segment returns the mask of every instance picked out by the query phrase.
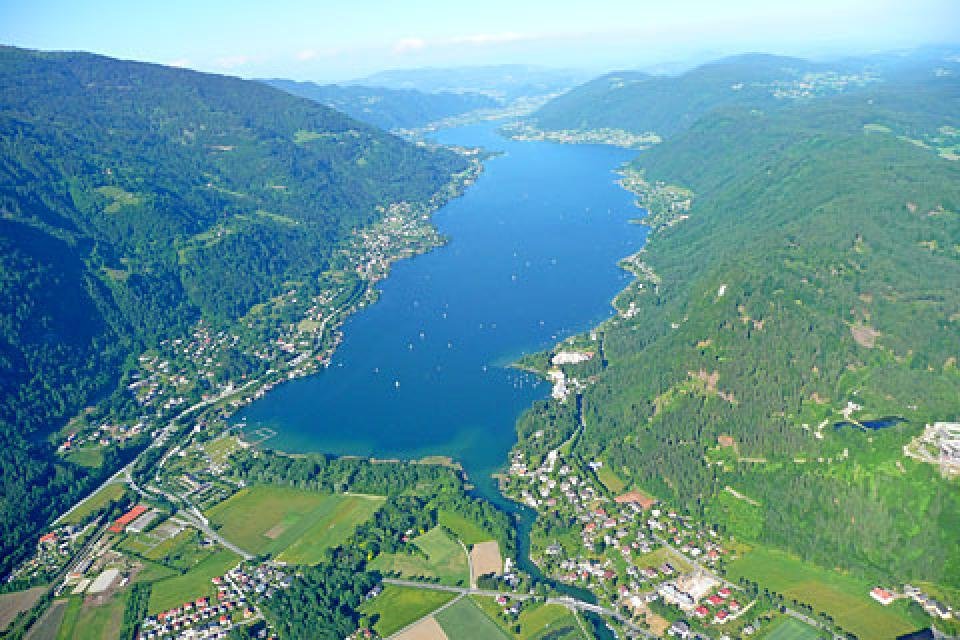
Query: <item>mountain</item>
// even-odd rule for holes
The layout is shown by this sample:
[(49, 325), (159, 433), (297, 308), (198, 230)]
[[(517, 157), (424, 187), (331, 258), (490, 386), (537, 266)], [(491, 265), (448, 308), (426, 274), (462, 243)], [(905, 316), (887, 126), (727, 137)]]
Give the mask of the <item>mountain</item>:
[(44, 438), (85, 407), (95, 404), (103, 422), (126, 417), (137, 408), (130, 393), (116, 391), (118, 380), (143, 349), (163, 339), (185, 334), (200, 318), (215, 326), (229, 326), (255, 306), (287, 290), (294, 281), (309, 289), (355, 229), (381, 219), (386, 204), (430, 201), (466, 163), (452, 152), (413, 145), (324, 106), (256, 82), (80, 53), (46, 53), (5, 47), (0, 49), (0, 278), (0, 465), (3, 469), (0, 514), (0, 575), (10, 568), (25, 540), (131, 452), (113, 449), (99, 469), (89, 470), (57, 458)]
[(442, 119), (480, 109), (497, 107), (499, 103), (490, 97), (474, 93), (455, 93), (444, 91), (433, 93), (426, 93), (413, 89), (392, 89), (375, 87), (328, 85), (280, 79), (263, 80), (268, 85), (341, 111), (355, 118), (386, 130), (416, 128)]
[[(786, 550), (809, 562), (893, 584), (921, 582), (952, 589), (960, 588), (960, 549), (956, 544), (960, 507), (957, 479), (942, 476), (937, 466), (905, 455), (904, 448), (933, 421), (957, 421), (960, 416), (960, 161), (960, 77), (931, 68), (897, 81), (766, 111), (733, 104), (717, 108), (681, 128), (662, 144), (637, 156), (624, 179), (650, 211), (646, 222), (654, 229), (645, 250), (622, 263), (639, 277), (614, 301), (619, 315), (596, 330), (603, 361), (564, 367), (568, 376), (590, 381), (582, 395), (584, 430), (577, 444), (583, 461), (602, 460), (605, 473), (690, 512), (742, 543)], [(576, 413), (559, 420), (559, 413), (541, 405), (524, 418), (522, 435), (538, 431), (546, 440), (530, 445), (545, 451), (578, 430)]]
[(351, 81), (347, 84), (382, 87), (397, 89), (414, 89), (428, 93), (438, 92), (479, 93), (505, 100), (511, 100), (519, 97), (549, 94), (562, 91), (588, 79), (590, 75), (582, 71), (514, 64), (447, 68), (428, 68), (385, 71)]
[(542, 130), (622, 129), (635, 133), (652, 132), (664, 137), (689, 127), (701, 116), (712, 110), (725, 105), (747, 105), (764, 108), (789, 102), (791, 98), (806, 97), (869, 81), (869, 76), (861, 74), (857, 66), (819, 64), (800, 59), (762, 54), (745, 54), (705, 64), (677, 76), (657, 75), (633, 71), (610, 73), (573, 89), (549, 102), (529, 117), (529, 122)]

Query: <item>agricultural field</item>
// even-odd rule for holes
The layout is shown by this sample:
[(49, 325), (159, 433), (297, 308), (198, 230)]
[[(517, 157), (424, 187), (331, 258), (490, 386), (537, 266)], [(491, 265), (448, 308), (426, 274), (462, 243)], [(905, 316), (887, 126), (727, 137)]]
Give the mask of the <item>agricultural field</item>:
[(93, 513), (107, 505), (111, 501), (119, 499), (123, 494), (125, 490), (124, 485), (118, 484), (110, 484), (105, 487), (87, 500), (81, 505), (62, 520), (62, 524), (78, 524), (82, 522)]
[(285, 487), (261, 485), (242, 490), (227, 500), (210, 509), (206, 514), (215, 527), (231, 542), (254, 554), (280, 554), (279, 559), (293, 563), (314, 563), (320, 560), (324, 550), (345, 540), (358, 524), (371, 516), (384, 500), (380, 497), (336, 495)]
[(431, 616), (423, 619), (394, 636), (394, 640), (449, 640), (443, 629), (435, 619)]
[(35, 587), (23, 591), (0, 594), (0, 632), (3, 632), (20, 612), (28, 610), (37, 602), (46, 589), (45, 587)]
[(429, 614), (456, 597), (451, 593), (431, 590), (388, 585), (381, 594), (361, 605), (361, 611), (366, 614), (379, 616), (373, 627), (381, 637), (387, 637)]
[(615, 494), (619, 494), (623, 492), (627, 486), (626, 482), (619, 477), (606, 462), (603, 466), (596, 471), (597, 478), (608, 490)]
[(148, 608), (148, 612), (152, 614), (181, 605), (185, 602), (204, 596), (214, 596), (216, 591), (211, 581), (212, 578), (223, 574), (239, 562), (240, 557), (228, 550), (221, 550), (205, 559), (184, 574), (157, 581), (153, 585)]
[[(527, 640), (549, 636), (554, 640), (583, 640), (579, 624), (572, 614), (564, 606), (551, 604), (525, 605), (516, 621), (520, 626), (519, 634), (514, 631), (514, 623), (501, 615), (501, 608), (492, 597), (471, 596), (471, 600), (505, 633), (510, 637)], [(452, 635), (450, 640), (456, 640)]]
[(293, 564), (316, 564), (322, 560), (326, 550), (342, 543), (350, 536), (358, 525), (371, 518), (383, 503), (385, 499), (379, 496), (351, 495), (347, 496), (330, 496), (333, 511), (318, 513), (319, 518), (304, 518), (311, 522), (298, 537), (277, 559)]
[(884, 607), (872, 600), (868, 594), (873, 585), (839, 572), (823, 569), (782, 552), (758, 547), (729, 565), (727, 578), (735, 582), (743, 576), (787, 597), (812, 606), (816, 612), (827, 612), (843, 629), (863, 638), (892, 638), (919, 629), (920, 625), (907, 614), (905, 601)]
[(503, 571), (503, 561), (500, 553), (499, 544), (495, 541), (487, 541), (474, 544), (471, 550), (471, 561), (475, 577), (490, 574), (501, 575)]
[(26, 640), (57, 640), (58, 636), (58, 631), (62, 625), (68, 605), (68, 599), (58, 599), (53, 601), (48, 609), (26, 634)]
[(211, 554), (210, 549), (200, 548), (201, 536), (195, 529), (185, 529), (178, 534), (161, 542), (144, 553), (145, 558), (182, 570), (188, 570), (199, 563)]
[(437, 614), (435, 618), (450, 640), (505, 640), (510, 637), (470, 598), (462, 598), (456, 603)]
[(102, 605), (94, 605), (91, 598), (74, 597), (70, 599), (56, 638), (66, 640), (112, 640), (115, 636), (122, 623), (126, 597), (126, 592), (115, 595)]
[(386, 574), (395, 574), (405, 577), (424, 577), (437, 578), (443, 584), (466, 585), (469, 578), (469, 568), (464, 550), (461, 545), (440, 527), (435, 527), (412, 541), (425, 555), (414, 555), (405, 553), (383, 554), (374, 559), (370, 566)]
[(67, 454), (65, 458), (72, 463), (89, 468), (99, 468), (103, 461), (102, 447), (96, 446), (90, 446), (74, 450)]
[(763, 636), (763, 640), (817, 640), (821, 637), (816, 629), (793, 618), (784, 616), (773, 623), (767, 634)]
[(444, 510), (439, 510), (438, 517), (439, 524), (451, 530), (461, 540), (468, 546), (484, 541), (490, 540), (494, 537), (492, 533), (480, 527), (471, 521), (452, 511)]
[(582, 640), (582, 635), (579, 624), (573, 614), (564, 607), (557, 605), (542, 605), (535, 608), (522, 612), (519, 619), (521, 640), (540, 640), (548, 637), (552, 640)]
[(203, 448), (213, 464), (218, 465), (225, 465), (230, 455), (240, 448), (240, 441), (238, 437), (234, 436), (223, 436), (204, 443)]

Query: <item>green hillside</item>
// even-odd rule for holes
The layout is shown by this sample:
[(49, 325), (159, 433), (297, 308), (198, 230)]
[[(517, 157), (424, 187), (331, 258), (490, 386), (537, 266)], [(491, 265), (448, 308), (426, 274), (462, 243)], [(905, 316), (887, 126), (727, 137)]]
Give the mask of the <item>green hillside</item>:
[[(224, 325), (233, 322), (253, 306), (285, 290), (284, 283), (316, 281), (352, 230), (382, 216), (377, 207), (407, 201), (426, 202), (466, 165), (459, 155), (417, 147), (325, 107), (258, 83), (81, 53), (44, 53), (0, 47), (0, 466), (4, 469), (0, 504), (0, 575), (16, 560), (15, 548), (95, 481), (94, 475), (116, 467), (116, 457), (130, 454), (111, 450), (103, 470), (90, 472), (55, 460), (43, 438), (82, 408), (111, 395), (129, 360), (160, 339), (184, 334), (200, 317)], [(118, 393), (103, 405), (106, 419), (137, 410), (129, 393)], [(236, 363), (241, 368), (255, 365), (242, 359)]]
[(654, 132), (662, 136), (668, 136), (690, 126), (701, 116), (713, 109), (726, 105), (771, 105), (779, 102), (777, 90), (787, 91), (808, 74), (826, 72), (830, 68), (798, 59), (767, 55), (754, 54), (734, 57), (703, 65), (678, 76), (652, 75), (643, 72), (629, 71), (611, 73), (584, 84), (549, 102), (531, 116), (531, 121), (544, 130), (624, 129), (635, 133)]
[[(630, 266), (640, 278), (616, 299), (620, 315), (602, 327), (606, 368), (582, 396), (586, 429), (578, 444), (583, 459), (603, 458), (628, 483), (685, 508), (732, 535), (788, 550), (823, 567), (841, 567), (870, 578), (960, 586), (960, 553), (954, 533), (960, 526), (960, 497), (955, 480), (944, 480), (935, 467), (905, 457), (901, 448), (929, 422), (960, 417), (960, 166), (937, 149), (949, 144), (960, 113), (960, 84), (954, 76), (927, 71), (902, 81), (769, 111), (731, 107), (711, 112), (669, 141), (640, 155), (631, 168), (647, 184), (678, 185), (693, 191), (693, 206), (681, 216), (664, 205), (654, 211), (658, 230)], [(523, 433), (542, 427), (560, 439), (575, 429), (576, 414), (539, 409), (523, 418)], [(840, 425), (848, 401), (858, 406), (850, 415), (859, 422), (892, 417), (903, 421), (884, 430)], [(728, 485), (753, 501), (719, 499)], [(718, 436), (730, 436), (734, 445), (718, 447)]]
[(413, 89), (396, 89), (343, 85), (320, 85), (316, 83), (277, 79), (263, 81), (269, 85), (295, 95), (312, 100), (343, 112), (357, 119), (387, 130), (420, 127), (439, 120), (478, 109), (496, 107), (499, 103), (490, 97), (476, 93), (463, 92), (459, 93), (449, 92), (426, 93)]

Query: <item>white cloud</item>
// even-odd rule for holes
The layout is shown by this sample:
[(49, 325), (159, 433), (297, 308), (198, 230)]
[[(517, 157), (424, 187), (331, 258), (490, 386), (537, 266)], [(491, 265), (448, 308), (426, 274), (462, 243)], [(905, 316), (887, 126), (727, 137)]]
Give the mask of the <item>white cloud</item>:
[(398, 41), (394, 46), (394, 52), (398, 54), (404, 54), (424, 49), (427, 45), (427, 42), (421, 38), (410, 37), (412, 38), (405, 38)]
[(315, 49), (306, 49), (302, 50), (296, 54), (296, 58), (300, 61), (308, 61), (313, 59), (317, 57), (318, 53)]
[(181, 58), (166, 62), (167, 66), (179, 68), (185, 68), (191, 66), (191, 61), (186, 58)]

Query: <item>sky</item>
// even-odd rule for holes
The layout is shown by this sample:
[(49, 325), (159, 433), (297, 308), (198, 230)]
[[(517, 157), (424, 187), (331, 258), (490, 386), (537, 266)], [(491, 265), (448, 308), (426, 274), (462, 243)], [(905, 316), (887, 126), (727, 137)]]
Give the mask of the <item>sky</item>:
[(0, 0), (0, 43), (44, 50), (77, 50), (246, 77), (282, 77), (323, 82), (342, 81), (386, 69), (520, 63), (591, 70), (637, 68), (755, 51), (815, 57), (873, 52), (929, 44), (960, 42), (960, 0), (599, 0), (574, 2), (566, 0), (270, 0)]

